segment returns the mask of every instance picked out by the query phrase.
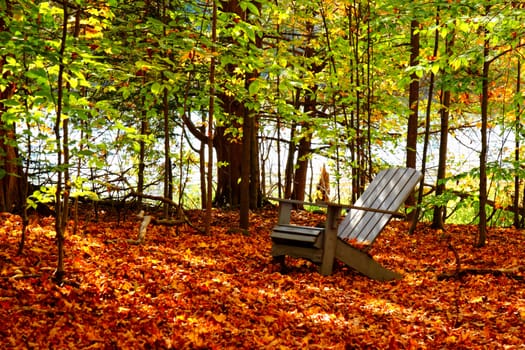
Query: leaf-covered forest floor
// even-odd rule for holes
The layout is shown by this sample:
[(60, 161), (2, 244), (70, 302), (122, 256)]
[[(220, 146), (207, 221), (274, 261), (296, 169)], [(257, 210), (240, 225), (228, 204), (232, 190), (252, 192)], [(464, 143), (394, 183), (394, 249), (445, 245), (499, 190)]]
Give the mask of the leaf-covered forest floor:
[[(403, 280), (384, 283), (371, 280), (338, 263), (332, 276), (321, 276), (312, 263), (298, 259), (287, 259), (289, 273), (280, 275), (270, 257), (271, 242), (269, 236), (277, 214), (276, 209), (266, 209), (252, 214), (250, 235), (246, 235), (230, 229), (239, 221), (236, 212), (214, 211), (211, 236), (200, 234), (187, 225), (175, 227), (149, 225), (145, 243), (138, 245), (130, 244), (127, 240), (136, 238), (140, 222), (130, 214), (120, 225), (112, 216), (103, 217), (97, 222), (81, 222), (79, 234), (68, 233), (66, 244), (66, 283), (60, 287), (51, 280), (56, 263), (53, 219), (43, 218), (30, 226), (24, 255), (16, 255), (22, 226), (19, 217), (6, 214), (0, 215), (0, 339), (4, 348), (101, 348), (248, 349), (271, 348), (351, 349), (355, 348), (426, 349), (446, 348), (463, 349), (524, 348), (525, 336), (525, 232), (512, 229), (489, 229), (487, 247), (480, 249), (473, 247), (476, 226), (448, 226), (445, 232), (431, 230), (421, 223), (414, 236), (408, 236), (406, 223), (392, 221), (369, 251), (382, 264), (404, 274)], [(438, 278), (456, 272), (457, 262), (453, 249), (457, 252), (462, 269), (473, 269), (457, 278)], [(293, 214), (297, 221), (312, 219), (315, 224), (322, 220), (320, 216), (299, 212)], [(195, 225), (202, 225), (203, 212), (194, 211), (187, 214)]]

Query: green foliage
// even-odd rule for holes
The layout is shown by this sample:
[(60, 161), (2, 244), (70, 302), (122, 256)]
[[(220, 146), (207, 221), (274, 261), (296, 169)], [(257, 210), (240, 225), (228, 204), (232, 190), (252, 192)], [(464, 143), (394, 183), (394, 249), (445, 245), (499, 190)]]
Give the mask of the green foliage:
[[(353, 168), (378, 167), (391, 163), (398, 166), (406, 135), (407, 89), (413, 72), (423, 81), (420, 105), (425, 106), (427, 97), (434, 103), (431, 112), (431, 144), (437, 145), (441, 89), (452, 93), (450, 128), (458, 136), (464, 129), (477, 127), (479, 113), (480, 73), (484, 60), (491, 60), (491, 127), (502, 132), (512, 130), (521, 138), (525, 136), (517, 118), (524, 95), (515, 93), (517, 62), (523, 57), (522, 39), (525, 35), (525, 10), (513, 2), (492, 3), (490, 9), (485, 4), (466, 1), (446, 2), (396, 2), (384, 0), (375, 2), (241, 1), (221, 4), (218, 16), (218, 43), (211, 43), (211, 11), (206, 3), (180, 0), (164, 2), (125, 2), (112, 0), (95, 3), (76, 2), (82, 10), (77, 24), (74, 11), (68, 29), (68, 40), (64, 57), (59, 57), (61, 2), (12, 1), (12, 16), (5, 16), (7, 30), (0, 33), (0, 56), (5, 58), (0, 79), (0, 92), (15, 82), (17, 87), (13, 96), (2, 101), (1, 123), (16, 127), (20, 159), (31, 157), (33, 174), (54, 170), (48, 153), (56, 152), (52, 122), (56, 113), (58, 73), (60, 58), (66, 63), (63, 117), (71, 124), (71, 164), (81, 164), (83, 182), (73, 185), (81, 196), (103, 176), (109, 182), (136, 174), (141, 142), (146, 148), (149, 182), (156, 183), (162, 175), (157, 170), (164, 161), (163, 98), (168, 95), (170, 137), (178, 141), (170, 155), (179, 157), (178, 148), (194, 150), (180, 153), (181, 164), (196, 157), (196, 137), (188, 135), (188, 120), (199, 130), (208, 111), (210, 62), (213, 56), (217, 59), (215, 88), (218, 98), (214, 126), (223, 129), (231, 141), (241, 142), (243, 115), (230, 112), (227, 106), (240, 105), (247, 115), (256, 116), (260, 134), (272, 138), (278, 128), (296, 144), (305, 137), (314, 141), (312, 150), (337, 168), (336, 179), (349, 179)], [(475, 217), (475, 195), (460, 200), (454, 191), (476, 192), (476, 173), (462, 168), (460, 163), (450, 163), (449, 173), (466, 174), (447, 181), (447, 187), (454, 190), (428, 200), (428, 205), (446, 205), (464, 220)], [(501, 205), (508, 204), (514, 175), (523, 177), (523, 160), (514, 161), (512, 149), (503, 149), (498, 160), (490, 159), (491, 189), (490, 198)], [(421, 53), (418, 65), (408, 68), (410, 21), (415, 18), (420, 22)], [(434, 75), (437, 88), (432, 96), (424, 96), (430, 75)], [(483, 34), (490, 40), (490, 55), (483, 58)], [(476, 139), (463, 141), (477, 151)], [(437, 57), (433, 53), (436, 34), (438, 39)], [(226, 167), (230, 164), (219, 163), (216, 167)]]
[(35, 190), (32, 194), (28, 196), (26, 201), (28, 206), (26, 207), (36, 209), (38, 204), (39, 203), (54, 203), (56, 196), (56, 186), (41, 186), (39, 189)]

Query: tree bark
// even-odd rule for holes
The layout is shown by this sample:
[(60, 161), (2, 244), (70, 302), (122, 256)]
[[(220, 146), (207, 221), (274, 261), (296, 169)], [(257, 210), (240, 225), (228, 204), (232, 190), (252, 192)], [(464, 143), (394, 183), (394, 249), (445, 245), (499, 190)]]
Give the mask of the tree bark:
[[(519, 205), (521, 193), (520, 188), (521, 181), (520, 177), (517, 172), (514, 178), (514, 197), (513, 201), (515, 209), (514, 216), (514, 224), (515, 228), (522, 228), (522, 220), (520, 220), (519, 210), (517, 209)], [(520, 163), (520, 144), (522, 128), (520, 117), (521, 111), (521, 107), (519, 104), (516, 108), (515, 133), (515, 163), (518, 164)], [(520, 96), (521, 92), (521, 57), (518, 57), (517, 69), (516, 90), (516, 95)]]
[[(412, 73), (409, 89), (409, 106), (410, 112), (408, 120), (407, 131), (406, 162), (406, 166), (410, 168), (416, 168), (417, 154), (418, 119), (419, 97), (419, 77), (414, 73)], [(419, 22), (414, 19), (411, 22), (411, 36), (410, 45), (411, 49), (410, 54), (410, 67), (416, 67), (419, 63), (418, 59), (420, 47), (419, 34)], [(407, 200), (406, 204), (410, 206), (415, 204), (415, 200), (412, 194)], [(413, 211), (407, 216), (407, 220), (412, 221), (416, 211)]]
[[(448, 89), (442, 92), (442, 106), (439, 113), (441, 122), (440, 129), (440, 136), (439, 157), (436, 184), (436, 196), (442, 195), (445, 192), (446, 188), (444, 181), (446, 173), (448, 138), (449, 118), (449, 110), (451, 93)], [(432, 228), (439, 229), (443, 229), (446, 215), (446, 206), (435, 206), (433, 213)]]
[[(297, 161), (293, 184), (293, 188), (291, 198), (300, 201), (304, 201), (307, 178), (308, 163), (308, 159), (311, 153), (311, 141), (312, 135), (310, 131), (311, 129), (309, 122), (304, 122), (301, 126), (302, 136), (299, 142), (297, 152)], [(315, 87), (312, 87), (312, 93), (306, 93), (304, 99), (304, 110), (311, 118), (315, 117), (316, 112), (315, 101)]]
[(240, 195), (240, 229), (249, 230), (249, 220), (250, 198), (250, 192), (251, 158), (252, 154), (251, 149), (251, 135), (254, 131), (253, 126), (253, 117), (245, 113), (243, 127), (243, 132), (242, 143), (244, 146), (242, 152), (241, 172)]
[[(20, 212), (24, 203), (24, 197), (22, 196), (24, 179), (23, 168), (20, 166), (17, 148), (12, 145), (16, 143), (16, 135), (14, 125), (7, 125), (0, 120), (0, 207), (0, 211), (15, 212)], [(10, 98), (8, 89), (0, 93), (0, 100), (6, 99)], [(0, 101), (0, 117), (5, 111), (4, 105)], [(1, 70), (2, 63), (0, 63)]]
[[(433, 71), (430, 74), (430, 78), (429, 82), (425, 118), (425, 127), (421, 167), (421, 171), (423, 175), (420, 182), (418, 191), (416, 211), (413, 215), (409, 232), (409, 234), (413, 234), (417, 226), (417, 222), (421, 212), (420, 205), (422, 202), (424, 191), (424, 184), (427, 165), (427, 157), (429, 145), (432, 109), (432, 105), (435, 81), (435, 75)], [(433, 56), (437, 58), (439, 46), (439, 33), (436, 29), (434, 39)], [(435, 18), (436, 27), (439, 27), (440, 10), (438, 5)]]
[[(446, 176), (447, 156), (449, 125), (449, 111), (451, 100), (451, 91), (447, 88), (441, 90), (441, 104), (442, 106), (439, 111), (440, 119), (440, 138), (439, 155), (436, 184), (436, 196), (440, 196), (445, 192), (446, 188), (444, 181)], [(432, 228), (439, 229), (443, 229), (446, 215), (446, 206), (436, 206), (433, 211)], [(455, 34), (451, 33), (446, 43), (446, 49), (447, 57), (452, 56), (452, 48), (454, 44), (454, 38)]]
[[(479, 216), (478, 235), (477, 242), (474, 244), (478, 247), (482, 247), (486, 244), (487, 222), (486, 203), (487, 205), (487, 164), (486, 166), (488, 147), (488, 138), (487, 134), (488, 124), (488, 112), (489, 74), (490, 64), (489, 60), (490, 42), (488, 38), (488, 30), (485, 28), (485, 35), (483, 51), (483, 57), (482, 86), (481, 111), (481, 141), (480, 164), (480, 177), (479, 200)], [(488, 5), (485, 13), (488, 13), (490, 7)]]
[[(258, 159), (258, 145), (254, 138), (257, 134), (255, 114), (237, 97), (223, 92), (220, 97), (223, 113), (232, 116), (234, 120), (242, 120), (242, 122), (234, 122), (230, 127), (242, 129), (241, 143), (237, 138), (226, 133), (226, 127), (218, 127), (215, 134), (214, 145), (217, 151), (218, 173), (217, 190), (214, 203), (218, 206), (240, 207), (241, 211), (240, 215), (242, 228), (247, 228), (249, 209), (258, 203), (259, 187), (259, 181), (254, 180), (259, 178)], [(246, 11), (242, 10), (238, 0), (221, 1), (222, 11), (236, 14), (243, 21), (249, 21)], [(243, 77), (244, 85), (247, 91), (252, 78), (258, 77), (258, 72), (246, 72)], [(235, 75), (236, 64), (229, 64), (226, 68), (227, 74)], [(263, 45), (259, 37), (254, 44), (257, 48)], [(228, 39), (235, 42), (236, 38)]]
[[(16, 86), (14, 82), (8, 82), (6, 88), (0, 92), (0, 211), (19, 212), (24, 204), (25, 198), (22, 194), (25, 180), (22, 167), (19, 158), (17, 147), (12, 146), (16, 144), (16, 132), (14, 124), (6, 124), (1, 117), (5, 113), (7, 109), (2, 101), (12, 98), (16, 91)], [(10, 71), (4, 72), (3, 67), (6, 62), (6, 57), (0, 57), (0, 72), (3, 72), (2, 77), (4, 81), (9, 81)], [(8, 30), (4, 17), (0, 17), (0, 33)], [(11, 16), (11, 5), (9, 0), (6, 0), (5, 16)]]
[(57, 284), (61, 284), (65, 275), (64, 256), (65, 231), (66, 231), (69, 208), (69, 200), (70, 182), (68, 166), (69, 166), (69, 143), (68, 118), (62, 118), (62, 114), (64, 102), (64, 75), (65, 69), (64, 56), (67, 43), (69, 11), (68, 4), (63, 4), (63, 17), (61, 43), (59, 53), (59, 68), (57, 80), (57, 94), (55, 130), (57, 149), (57, 175), (55, 209), (56, 213), (55, 218), (55, 224), (57, 251), (57, 267), (54, 275), (54, 279)]
[[(308, 157), (311, 152), (311, 135), (304, 135), (299, 142), (298, 148), (296, 169), (294, 174), (293, 189), (291, 199), (299, 200), (304, 202), (305, 196), (305, 192), (307, 176), (308, 164)], [(309, 129), (308, 125), (304, 125), (302, 128)]]
[[(144, 177), (145, 169), (146, 147), (146, 142), (142, 139), (140, 139), (139, 144), (139, 155), (137, 177), (137, 191), (142, 194), (144, 191)], [(141, 115), (140, 126), (140, 134), (143, 138), (147, 135), (148, 131), (148, 125), (146, 113), (145, 99), (143, 99), (143, 103)], [(137, 204), (139, 210), (143, 209), (142, 208), (142, 198), (138, 197)]]

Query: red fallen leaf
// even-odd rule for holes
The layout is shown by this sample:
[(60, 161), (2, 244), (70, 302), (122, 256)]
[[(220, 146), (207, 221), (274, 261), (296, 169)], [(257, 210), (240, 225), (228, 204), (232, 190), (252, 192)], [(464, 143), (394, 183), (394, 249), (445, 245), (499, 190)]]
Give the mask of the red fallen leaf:
[[(447, 226), (447, 237), (420, 224), (413, 237), (407, 239), (405, 223), (392, 222), (371, 248), (369, 253), (384, 265), (404, 273), (403, 280), (385, 283), (374, 282), (338, 262), (332, 276), (321, 276), (314, 265), (299, 259), (288, 258), (294, 269), (288, 274), (271, 272), (271, 244), (269, 233), (276, 220), (276, 211), (266, 210), (252, 214), (250, 236), (226, 232), (225, 228), (238, 221), (238, 213), (215, 211), (212, 231), (209, 236), (198, 235), (188, 226), (174, 227), (152, 226), (144, 245), (129, 245), (126, 240), (136, 238), (136, 223), (116, 224), (116, 218), (106, 217), (99, 222), (81, 226), (98, 233), (66, 237), (66, 279), (72, 282), (59, 288), (51, 279), (56, 260), (52, 219), (40, 220), (28, 238), (26, 255), (16, 256), (20, 219), (14, 216), (0, 222), (0, 333), (6, 345), (15, 348), (73, 347), (80, 348), (111, 346), (121, 348), (334, 348), (390, 348), (407, 349), (460, 347), (464, 348), (501, 347), (518, 348), (522, 342), (522, 326), (525, 313), (521, 282), (504, 275), (465, 276), (462, 280), (437, 281), (440, 273), (454, 270), (456, 261), (447, 244), (453, 244), (466, 268), (514, 268), (516, 276), (523, 276), (525, 270), (520, 269), (525, 253), (522, 249), (525, 233), (512, 229), (490, 230), (488, 246), (479, 251), (471, 246), (475, 226)], [(305, 223), (322, 221), (319, 215), (302, 212), (297, 216)], [(188, 219), (198, 226), (203, 218), (202, 211), (188, 211)]]
[(389, 349), (394, 350), (396, 350), (400, 348), (398, 342), (394, 336), (391, 336), (389, 342)]

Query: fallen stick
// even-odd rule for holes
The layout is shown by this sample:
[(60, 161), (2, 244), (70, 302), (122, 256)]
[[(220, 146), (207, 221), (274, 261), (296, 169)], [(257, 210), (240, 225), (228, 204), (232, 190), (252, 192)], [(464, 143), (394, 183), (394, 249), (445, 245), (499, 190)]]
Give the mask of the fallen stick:
[(505, 276), (512, 279), (520, 281), (525, 281), (525, 276), (517, 273), (517, 271), (521, 270), (521, 266), (516, 268), (508, 269), (496, 269), (474, 268), (467, 268), (451, 273), (444, 273), (440, 274), (437, 278), (438, 280), (453, 279), (459, 279), (465, 276), (470, 275), (485, 275), (489, 274), (495, 276)]
[(136, 245), (143, 243), (145, 239), (148, 225), (149, 225), (152, 220), (152, 216), (150, 215), (144, 215), (144, 211), (143, 210), (136, 216), (141, 219), (142, 219), (142, 221), (140, 225), (139, 230), (138, 236), (136, 240), (128, 239), (127, 242), (133, 244), (138, 244)]

